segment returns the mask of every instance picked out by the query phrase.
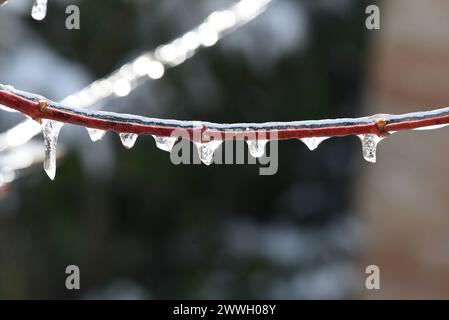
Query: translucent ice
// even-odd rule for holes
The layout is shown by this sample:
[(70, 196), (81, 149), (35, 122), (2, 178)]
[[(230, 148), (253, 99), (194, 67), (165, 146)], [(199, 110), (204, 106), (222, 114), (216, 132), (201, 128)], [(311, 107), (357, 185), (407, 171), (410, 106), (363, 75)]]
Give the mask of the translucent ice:
[(198, 149), (198, 151), (200, 159), (204, 164), (209, 165), (212, 163), (213, 158), (215, 150), (221, 145), (223, 141), (219, 140), (215, 140), (205, 143), (195, 143)]
[(91, 140), (94, 142), (101, 140), (105, 135), (106, 133), (106, 131), (98, 129), (88, 128), (86, 128)]
[(58, 138), (59, 133), (64, 124), (60, 122), (52, 120), (42, 120), (42, 127), (44, 138), (45, 153), (44, 164), (44, 169), (47, 174), (51, 180), (54, 180), (56, 172), (56, 149)]
[(155, 138), (156, 145), (158, 148), (164, 151), (171, 152), (172, 149), (177, 140), (177, 137), (165, 137), (153, 135), (154, 140)]
[(366, 161), (374, 163), (376, 162), (376, 151), (378, 143), (383, 139), (374, 134), (363, 134), (365, 135), (360, 135), (358, 136), (362, 142), (362, 146), (363, 156)]
[(36, 20), (42, 20), (46, 17), (47, 11), (47, 0), (35, 0), (32, 9), (31, 16)]
[(119, 135), (122, 143), (125, 148), (130, 149), (133, 147), (138, 137), (138, 135), (137, 134), (129, 133), (120, 133)]
[(449, 126), (449, 124), (442, 124), (438, 125), (431, 125), (433, 126), (422, 127), (414, 129), (412, 130), (422, 130), (420, 131), (428, 130), (432, 130), (439, 129), (444, 127)]
[(247, 140), (247, 142), (249, 149), (250, 154), (255, 158), (258, 158), (263, 156), (265, 152), (265, 147), (268, 141), (269, 140), (264, 140), (260, 139), (262, 140)]
[(312, 137), (310, 138), (304, 138), (300, 139), (309, 149), (310, 150), (312, 151), (318, 148), (318, 146), (325, 140), (330, 138), (328, 137)]

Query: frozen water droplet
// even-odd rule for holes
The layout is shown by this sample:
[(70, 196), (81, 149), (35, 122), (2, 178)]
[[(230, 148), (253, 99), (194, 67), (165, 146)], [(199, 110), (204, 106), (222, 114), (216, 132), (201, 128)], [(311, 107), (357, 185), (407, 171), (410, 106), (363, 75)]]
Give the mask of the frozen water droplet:
[(42, 20), (46, 17), (47, 11), (47, 0), (35, 0), (33, 5), (31, 15), (33, 19), (38, 20)]
[(129, 133), (120, 133), (119, 135), (122, 143), (125, 148), (130, 149), (133, 147), (138, 137), (138, 135), (137, 134)]
[(363, 156), (366, 161), (374, 163), (376, 162), (376, 151), (378, 143), (384, 138), (382, 138), (374, 134), (366, 134), (364, 135), (360, 135), (358, 136), (360, 139), (362, 143)]
[(260, 139), (262, 140), (247, 140), (247, 142), (249, 149), (250, 154), (255, 158), (258, 158), (263, 156), (265, 152), (265, 147), (268, 141), (269, 140), (264, 140)]
[(58, 138), (59, 133), (64, 124), (60, 122), (52, 120), (42, 120), (42, 127), (44, 138), (45, 153), (44, 164), (44, 169), (51, 180), (54, 180), (56, 172), (56, 149)]
[(154, 140), (155, 138), (156, 145), (158, 148), (164, 151), (171, 152), (172, 149), (177, 140), (177, 137), (164, 137), (153, 135)]
[(214, 153), (217, 148), (221, 145), (223, 141), (219, 140), (212, 140), (212, 141), (205, 143), (196, 143), (196, 145), (198, 149), (199, 156), (201, 160), (204, 164), (209, 165), (212, 163)]
[(312, 151), (318, 148), (318, 146), (325, 140), (330, 138), (328, 137), (312, 137), (310, 138), (304, 138), (300, 139), (309, 149), (310, 150)]
[(90, 128), (86, 128), (91, 140), (94, 142), (101, 140), (105, 135), (107, 131), (103, 130)]

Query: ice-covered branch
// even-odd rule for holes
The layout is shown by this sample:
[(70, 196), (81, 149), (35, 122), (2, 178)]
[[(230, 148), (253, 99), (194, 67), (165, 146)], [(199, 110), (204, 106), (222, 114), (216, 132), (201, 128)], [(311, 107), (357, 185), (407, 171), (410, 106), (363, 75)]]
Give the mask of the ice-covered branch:
[[(87, 108), (99, 107), (99, 102), (103, 103), (113, 98), (126, 96), (146, 80), (151, 79), (155, 80), (161, 78), (167, 69), (181, 64), (196, 54), (200, 49), (213, 46), (224, 36), (236, 30), (261, 14), (273, 0), (241, 0), (225, 9), (212, 12), (201, 24), (168, 43), (158, 46), (155, 50), (144, 53), (115, 71), (103, 79), (99, 79), (81, 90), (65, 98), (61, 103), (73, 106)], [(33, 121), (26, 120), (5, 132), (0, 134), (0, 151), (19, 146), (27, 142), (40, 132), (42, 128)]]
[(299, 139), (303, 142), (312, 150), (317, 148), (320, 142), (331, 137), (356, 135), (361, 139), (363, 148), (363, 155), (366, 160), (372, 162), (376, 162), (376, 149), (378, 142), (390, 134), (402, 130), (411, 130), (436, 129), (449, 124), (449, 107), (430, 111), (393, 115), (384, 114), (365, 117), (336, 119), (283, 122), (221, 124), (209, 122), (168, 120), (102, 111), (89, 110), (68, 106), (51, 101), (41, 96), (17, 90), (9, 86), (0, 85), (0, 103), (12, 109), (19, 111), (42, 124), (45, 140), (46, 154), (44, 166), (50, 178), (54, 178), (56, 166), (55, 161), (56, 153), (55, 149), (59, 132), (65, 122), (86, 127), (93, 141), (100, 140), (107, 131), (114, 131), (118, 133), (125, 147), (131, 148), (139, 135), (153, 135), (159, 148), (169, 152), (179, 136), (192, 140), (198, 147), (200, 158), (205, 164), (210, 164), (215, 150), (224, 140), (243, 139), (247, 141), (251, 152), (254, 156), (261, 156), (267, 142), (271, 140)]

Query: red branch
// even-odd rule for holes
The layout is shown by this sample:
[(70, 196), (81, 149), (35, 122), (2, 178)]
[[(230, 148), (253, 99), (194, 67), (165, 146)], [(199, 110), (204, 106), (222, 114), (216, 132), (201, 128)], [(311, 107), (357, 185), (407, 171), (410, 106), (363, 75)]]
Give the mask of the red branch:
[[(212, 136), (214, 140), (259, 138), (270, 140), (279, 140), (295, 138), (330, 137), (353, 135), (374, 134), (380, 136), (385, 136), (394, 131), (407, 130), (449, 124), (449, 108), (445, 108), (431, 111), (398, 115), (389, 115), (385, 114), (362, 118), (288, 122), (274, 122), (258, 124), (253, 123), (231, 124), (220, 124), (207, 122), (166, 120), (128, 115), (102, 111), (92, 111), (64, 106), (37, 95), (16, 90), (9, 87), (0, 85), (0, 104), (16, 110), (38, 121), (45, 119), (55, 120), (60, 122), (73, 124), (95, 129), (115, 131), (121, 133), (150, 134), (160, 136), (171, 136), (174, 131), (181, 129), (187, 131), (190, 139), (194, 140), (209, 141)], [(201, 135), (195, 136), (195, 132)]]

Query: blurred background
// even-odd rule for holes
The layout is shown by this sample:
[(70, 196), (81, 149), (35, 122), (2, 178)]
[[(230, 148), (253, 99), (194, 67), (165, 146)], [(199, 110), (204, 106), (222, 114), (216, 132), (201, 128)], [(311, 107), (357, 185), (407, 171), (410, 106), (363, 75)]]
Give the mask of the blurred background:
[[(392, 136), (379, 146), (377, 165), (364, 162), (357, 137), (336, 138), (326, 141), (313, 153), (297, 140), (279, 142), (279, 170), (275, 176), (260, 176), (257, 165), (172, 165), (168, 154), (156, 148), (152, 137), (140, 137), (132, 151), (124, 150), (117, 135), (110, 133), (100, 142), (92, 143), (83, 127), (65, 126), (60, 137), (62, 153), (55, 182), (49, 181), (40, 163), (17, 173), (17, 179), (0, 187), (0, 298), (136, 299), (151, 298), (209, 299), (214, 298), (288, 299), (337, 298), (449, 298), (449, 284), (444, 279), (449, 272), (448, 199), (449, 186), (444, 169), (447, 156), (446, 130), (404, 133)], [(386, 2), (350, 0), (275, 0), (263, 14), (178, 66), (169, 69), (161, 79), (147, 81), (126, 97), (110, 100), (104, 109), (154, 117), (221, 122), (262, 122), (360, 116), (377, 113), (399, 113), (446, 105), (449, 100), (449, 45), (448, 2), (443, 0), (399, 0)], [(230, 0), (97, 0), (50, 0), (47, 18), (39, 22), (30, 18), (31, 0), (12, 0), (0, 9), (0, 83), (60, 100), (139, 55), (180, 35), (201, 22), (211, 12), (233, 4)], [(81, 269), (81, 291), (65, 289), (65, 266), (75, 264)], [(81, 30), (65, 30), (65, 7), (76, 3), (81, 11)], [(365, 290), (365, 268), (372, 263), (381, 269), (381, 290)], [(377, 3), (381, 10), (381, 30), (366, 30), (366, 6)], [(6, 130), (23, 119), (22, 115), (0, 111), (0, 130)], [(26, 145), (26, 151), (43, 156), (42, 135)], [(5, 163), (12, 152), (0, 152), (0, 163)]]

